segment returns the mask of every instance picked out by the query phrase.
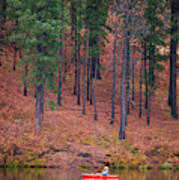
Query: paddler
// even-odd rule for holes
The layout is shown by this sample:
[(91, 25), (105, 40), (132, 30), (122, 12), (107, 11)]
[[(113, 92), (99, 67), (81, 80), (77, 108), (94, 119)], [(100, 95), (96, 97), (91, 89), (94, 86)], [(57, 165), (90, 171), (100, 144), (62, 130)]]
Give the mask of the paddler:
[(105, 166), (101, 174), (104, 176), (107, 176), (109, 173), (109, 167), (107, 166)]

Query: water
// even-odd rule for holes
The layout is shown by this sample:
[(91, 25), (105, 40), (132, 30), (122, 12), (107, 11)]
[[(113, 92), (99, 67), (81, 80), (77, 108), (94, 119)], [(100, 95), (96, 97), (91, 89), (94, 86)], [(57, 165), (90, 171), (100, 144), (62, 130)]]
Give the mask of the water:
[[(81, 180), (81, 172), (77, 170), (74, 169), (69, 171), (66, 171), (58, 169), (0, 169), (0, 180)], [(173, 172), (175, 171), (160, 171), (156, 170), (144, 171), (137, 171), (133, 170), (127, 171), (128, 170), (123, 170), (118, 173), (120, 178), (118, 179), (123, 180), (179, 180), (179, 171)]]

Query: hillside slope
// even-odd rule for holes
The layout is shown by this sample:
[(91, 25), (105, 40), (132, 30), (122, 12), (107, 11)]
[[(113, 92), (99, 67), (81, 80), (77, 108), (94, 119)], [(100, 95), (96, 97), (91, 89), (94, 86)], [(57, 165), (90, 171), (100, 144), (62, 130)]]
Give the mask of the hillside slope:
[(19, 78), (21, 70), (18, 67), (16, 72), (12, 71), (11, 62), (12, 55), (9, 52), (9, 61), (5, 60), (5, 56), (1, 56), (2, 64), (0, 68), (0, 164), (13, 165), (23, 164), (30, 165), (34, 165), (57, 166), (65, 168), (74, 167), (95, 167), (108, 162), (118, 167), (122, 165), (138, 167), (142, 165), (152, 165), (156, 166), (168, 163), (178, 167), (179, 163), (179, 120), (172, 120), (167, 102), (167, 87), (165, 83), (160, 85), (156, 91), (153, 99), (151, 125), (147, 128), (146, 121), (145, 111), (142, 119), (138, 119), (138, 93), (136, 93), (136, 108), (131, 110), (128, 120), (128, 126), (126, 130), (127, 140), (120, 142), (118, 139), (120, 113), (119, 100), (119, 93), (117, 93), (116, 104), (116, 120), (113, 125), (109, 125), (111, 113), (111, 81), (110, 76), (104, 80), (105, 72), (103, 74), (103, 80), (98, 82), (97, 97), (98, 121), (93, 121), (93, 107), (87, 103), (87, 114), (82, 116), (82, 107), (76, 105), (76, 97), (72, 96), (72, 90), (73, 80), (68, 77), (63, 85), (62, 98), (62, 106), (58, 107), (54, 102), (56, 101), (56, 95), (46, 91), (45, 115), (42, 123), (40, 132), (36, 134), (34, 129), (35, 125), (35, 117), (34, 119), (35, 110), (34, 106), (35, 102), (33, 95), (33, 90), (29, 90), (27, 98), (23, 96), (23, 88)]

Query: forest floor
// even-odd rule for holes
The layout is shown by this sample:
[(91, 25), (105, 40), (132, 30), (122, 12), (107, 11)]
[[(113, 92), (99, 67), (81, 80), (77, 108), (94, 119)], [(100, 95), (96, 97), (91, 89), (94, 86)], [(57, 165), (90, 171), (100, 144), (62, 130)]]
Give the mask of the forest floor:
[[(0, 67), (0, 164), (12, 166), (25, 165), (35, 165), (59, 167), (65, 168), (76, 167), (86, 168), (91, 167), (102, 167), (106, 162), (118, 168), (127, 167), (134, 168), (139, 167), (143, 168), (158, 167), (164, 168), (179, 167), (179, 120), (173, 120), (170, 115), (170, 109), (167, 103), (167, 94), (168, 90), (166, 82), (167, 76), (163, 77), (164, 81), (159, 83), (152, 100), (151, 122), (150, 126), (146, 126), (146, 111), (144, 108), (142, 118), (138, 118), (138, 90), (136, 92), (136, 103), (134, 109), (130, 108), (130, 113), (128, 117), (128, 125), (126, 129), (126, 140), (119, 141), (118, 137), (120, 122), (119, 89), (119, 82), (118, 87), (116, 101), (116, 119), (113, 125), (110, 125), (111, 115), (111, 78), (105, 78), (104, 72), (102, 75), (103, 80), (97, 82), (97, 98), (98, 120), (94, 122), (93, 107), (87, 101), (86, 108), (86, 115), (82, 115), (82, 106), (76, 105), (77, 98), (72, 94), (73, 83), (70, 72), (63, 84), (62, 99), (62, 106), (57, 106), (55, 102), (57, 98), (55, 94), (46, 91), (45, 104), (45, 114), (41, 126), (40, 132), (37, 134), (35, 131), (35, 99), (33, 90), (29, 89), (27, 98), (23, 96), (23, 87), (20, 78), (21, 67), (17, 67), (17, 71), (12, 71), (12, 60), (10, 53), (8, 62), (5, 56), (1, 56), (2, 64)], [(137, 83), (135, 89), (139, 89)]]

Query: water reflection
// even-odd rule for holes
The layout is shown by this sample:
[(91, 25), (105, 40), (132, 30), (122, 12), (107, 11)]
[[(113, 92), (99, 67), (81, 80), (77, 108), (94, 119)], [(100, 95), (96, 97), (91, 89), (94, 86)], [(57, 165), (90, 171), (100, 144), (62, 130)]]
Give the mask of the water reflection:
[(150, 170), (142, 171), (125, 170), (123, 171), (122, 171), (118, 173), (120, 178), (120, 180), (179, 180), (179, 172), (169, 171)]
[(81, 174), (81, 172), (73, 169), (73, 170), (68, 171), (64, 171), (59, 169), (0, 169), (0, 180), (80, 180)]
[[(0, 169), (0, 180), (80, 180), (81, 174), (81, 172), (77, 170), (73, 169), (69, 171), (66, 171), (58, 169)], [(124, 170), (118, 172), (120, 179), (121, 180), (179, 180), (179, 171), (176, 172), (172, 171), (159, 171), (155, 170), (147, 171), (142, 171)]]

